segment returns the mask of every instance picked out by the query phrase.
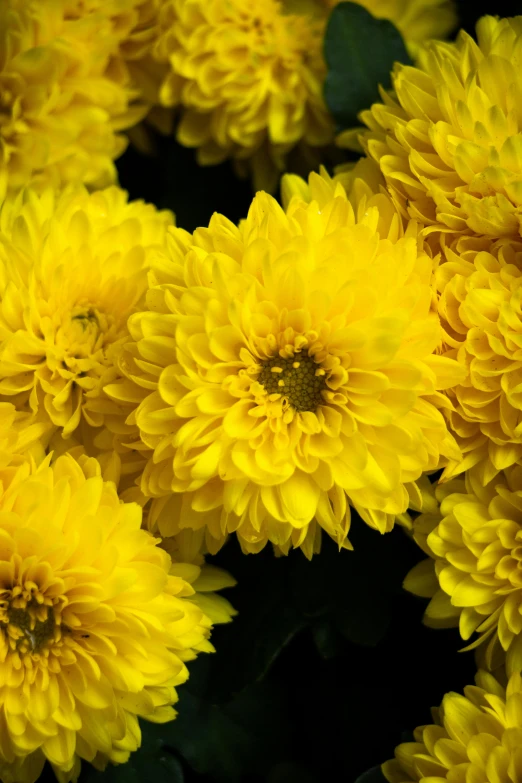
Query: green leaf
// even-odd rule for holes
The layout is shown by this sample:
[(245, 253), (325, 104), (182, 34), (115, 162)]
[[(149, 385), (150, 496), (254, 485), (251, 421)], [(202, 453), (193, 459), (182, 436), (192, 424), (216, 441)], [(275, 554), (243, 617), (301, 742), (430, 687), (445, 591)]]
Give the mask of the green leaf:
[(386, 783), (386, 780), (381, 770), (381, 766), (376, 766), (366, 772), (355, 781), (355, 783)]
[(325, 34), (324, 49), (328, 71), (324, 88), (325, 100), (338, 125), (339, 131), (358, 125), (357, 114), (379, 99), (379, 84), (388, 89), (391, 85), (391, 72), (394, 62), (411, 63), (401, 35), (390, 21), (373, 17), (364, 7), (352, 2), (342, 2), (334, 8), (330, 16)]

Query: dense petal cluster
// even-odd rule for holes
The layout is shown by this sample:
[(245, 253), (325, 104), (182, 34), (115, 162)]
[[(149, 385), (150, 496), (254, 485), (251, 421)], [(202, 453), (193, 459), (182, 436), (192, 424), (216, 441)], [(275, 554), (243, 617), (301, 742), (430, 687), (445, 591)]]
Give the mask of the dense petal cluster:
[(312, 146), (326, 145), (333, 139), (333, 123), (322, 98), (322, 85), (326, 68), (321, 51), (326, 14), (286, 14), (281, 0), (260, 0), (254, 4), (246, 0), (218, 0), (210, 4), (206, 0), (168, 0), (160, 12), (160, 34), (154, 50), (155, 59), (171, 64), (160, 91), (161, 103), (166, 106), (184, 106), (177, 130), (177, 138), (182, 144), (198, 148), (198, 159), (201, 164), (216, 164), (230, 156), (240, 159), (251, 159), (257, 186), (275, 188), (284, 155), (301, 140)]
[(208, 640), (211, 622), (191, 598), (199, 575), (197, 567), (175, 564), (150, 533), (141, 529), (141, 508), (136, 504), (120, 502), (114, 483), (103, 481), (97, 461), (85, 458), (77, 462), (67, 454), (51, 465), (47, 459), (39, 467), (23, 464), (4, 482), (0, 505), (0, 754), (3, 778), (31, 783), (38, 777), (46, 758), (63, 780), (76, 779), (82, 758), (101, 768), (109, 761), (123, 763), (140, 744), (139, 716), (160, 723), (174, 718), (175, 687), (187, 678), (186, 662), (199, 652), (213, 650)]
[(436, 713), (436, 724), (418, 727), (414, 734), (415, 741), (399, 745), (395, 752), (395, 759), (384, 764), (382, 769), (389, 783), (435, 783), (472, 781), (476, 783), (517, 783), (522, 775), (522, 758), (520, 751), (522, 744), (522, 681), (519, 673), (513, 675), (504, 689), (491, 674), (481, 671), (476, 675), (476, 685), (464, 687), (464, 695), (452, 692), (445, 695), (440, 708)]
[(442, 337), (439, 320), (432, 308), (432, 260), (425, 254), (413, 223), (404, 233), (399, 222), (384, 220), (390, 235), (379, 236), (379, 196), (373, 206), (363, 197), (356, 212), (340, 183), (327, 183), (318, 201), (293, 197), (286, 212), (266, 193), (256, 195), (247, 218), (238, 228), (220, 215), (192, 235), (174, 228), (170, 235), (170, 260), (155, 269), (156, 282), (147, 293), (147, 308), (128, 319), (133, 341), (121, 356), (120, 368), (129, 380), (106, 387), (107, 394), (120, 404), (142, 397), (127, 421), (138, 426), (142, 443), (150, 455), (140, 483), (144, 495), (159, 498), (170, 495), (159, 529), (166, 536), (185, 528), (206, 529), (206, 545), (213, 552), (236, 530), (244, 551), (259, 551), (269, 540), (285, 552), (292, 546), (301, 546), (309, 557), (318, 548), (320, 527), (345, 546), (351, 503), (368, 523), (383, 532), (392, 528), (395, 516), (420, 503), (420, 492), (415, 483), (424, 471), (436, 469), (444, 458), (458, 458), (458, 451), (437, 406), (447, 404), (440, 390), (457, 383), (462, 374), (456, 361), (433, 354)]
[(477, 637), (470, 647), (475, 647), (489, 638), (486, 659), (491, 661), (499, 644), (507, 654), (508, 671), (522, 670), (522, 467), (515, 466), (502, 473), (486, 487), (482, 486), (478, 470), (467, 471), (465, 480), (456, 479), (436, 490), (441, 509), (432, 514), (422, 514), (414, 523), (414, 536), (430, 558), (414, 568), (405, 580), (405, 587), (412, 592), (432, 599), (425, 612), (425, 622), (436, 627), (458, 625), (462, 638), (467, 641), (477, 632)]
[(7, 199), (0, 212), (0, 394), (12, 398), (18, 409), (28, 409), (59, 428), (64, 437), (70, 436), (82, 420), (96, 429), (118, 416), (118, 409), (103, 393), (103, 387), (117, 378), (116, 359), (128, 334), (126, 318), (139, 307), (147, 285), (147, 268), (163, 247), (166, 230), (173, 217), (139, 201), (128, 203), (126, 193), (114, 187), (90, 195), (82, 186), (71, 186), (57, 196), (47, 189), (40, 197), (30, 189)]
[(488, 482), (501, 470), (520, 461), (522, 457), (522, 355), (520, 302), (522, 293), (522, 242), (462, 237), (451, 247), (445, 248), (445, 262), (437, 269), (437, 283), (441, 321), (446, 333), (445, 340), (449, 356), (454, 356), (466, 370), (466, 379), (448, 393), (455, 407), (449, 415), (450, 426), (458, 441), (464, 455), (463, 461), (447, 467), (446, 477), (480, 463), (484, 483)]
[(418, 68), (397, 64), (393, 79), (394, 94), (361, 115), (369, 130), (362, 134), (361, 140), (369, 155), (378, 160), (392, 194), (401, 211), (437, 231), (484, 234), (495, 237), (519, 235), (522, 215), (522, 113), (522, 78), (519, 66), (520, 51), (522, 46), (522, 17), (503, 19), (484, 16), (477, 25), (478, 44), (465, 32), (460, 33), (456, 43), (432, 42), (421, 51)]
[(7, 475), (31, 458), (37, 463), (41, 462), (45, 455), (43, 440), (49, 431), (50, 427), (45, 421), (37, 421), (34, 416), (29, 413), (17, 411), (13, 404), (6, 402), (0, 402), (0, 483), (5, 471)]
[[(162, 106), (182, 108), (176, 136), (183, 145), (197, 148), (198, 161), (203, 165), (216, 164), (228, 157), (247, 162), (253, 174), (255, 189), (275, 190), (279, 171), (284, 169), (286, 155), (298, 145), (310, 149), (324, 146), (332, 141), (334, 127), (322, 96), (326, 68), (323, 56), (323, 36), (328, 15), (338, 0), (237, 0), (168, 0), (160, 9), (158, 38), (153, 50), (155, 60), (168, 68), (159, 93)], [(361, 0), (361, 4), (380, 17), (390, 18), (413, 41), (448, 32), (454, 21), (452, 3), (445, 0), (392, 0), (388, 2)]]
[(72, 181), (80, 181), (94, 187), (104, 187), (116, 180), (116, 173), (113, 161), (124, 151), (127, 141), (120, 131), (132, 126), (145, 115), (147, 108), (133, 82), (126, 62), (137, 59), (150, 49), (156, 5), (155, 0), (130, 0), (124, 4), (111, 0), (107, 3), (76, 0), (59, 0), (50, 4), (32, 0), (5, 0), (0, 6), (0, 189), (14, 189), (31, 184), (60, 186)]

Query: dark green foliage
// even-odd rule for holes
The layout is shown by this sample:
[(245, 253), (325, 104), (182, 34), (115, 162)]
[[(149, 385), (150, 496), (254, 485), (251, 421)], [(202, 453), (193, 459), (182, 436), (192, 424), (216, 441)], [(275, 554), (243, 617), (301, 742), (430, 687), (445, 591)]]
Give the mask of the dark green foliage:
[(394, 62), (409, 63), (410, 59), (400, 33), (390, 21), (373, 17), (364, 7), (352, 2), (343, 2), (335, 7), (330, 16), (325, 36), (324, 49), (328, 70), (324, 90), (325, 100), (340, 130), (351, 128), (359, 124), (357, 114), (379, 99), (379, 84), (388, 89), (391, 85), (391, 73)]

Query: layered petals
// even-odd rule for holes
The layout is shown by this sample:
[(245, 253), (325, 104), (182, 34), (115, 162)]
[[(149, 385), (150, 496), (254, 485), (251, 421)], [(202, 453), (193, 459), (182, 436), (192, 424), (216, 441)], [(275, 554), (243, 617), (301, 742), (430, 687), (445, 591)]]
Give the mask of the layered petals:
[(50, 4), (29, 0), (6, 0), (0, 7), (0, 192), (30, 185), (39, 188), (47, 186), (60, 187), (70, 182), (82, 182), (94, 187), (106, 187), (116, 180), (114, 161), (125, 149), (128, 141), (121, 131), (134, 125), (147, 113), (148, 105), (134, 79), (132, 69), (149, 48), (156, 16), (156, 0), (131, 0), (124, 4), (115, 1), (83, 3), (79, 0), (59, 0)]
[[(119, 367), (128, 380), (107, 386), (106, 393), (119, 404), (127, 397), (142, 395), (126, 422), (139, 428), (141, 442), (150, 455), (140, 482), (144, 496), (163, 499), (156, 518), (163, 535), (177, 534), (183, 529), (205, 530), (207, 547), (214, 552), (235, 531), (245, 551), (257, 551), (270, 540), (281, 552), (300, 545), (309, 556), (318, 548), (320, 528), (346, 546), (351, 504), (370, 525), (385, 533), (408, 507), (421, 505), (421, 493), (415, 483), (423, 473), (460, 454), (438, 407), (446, 400), (440, 392), (464, 376), (455, 360), (434, 354), (443, 334), (431, 303), (432, 260), (424, 251), (415, 226), (380, 219), (378, 198), (356, 212), (340, 183), (324, 183), (333, 193), (322, 202), (291, 198), (286, 214), (267, 194), (258, 194), (240, 228), (216, 214), (207, 229), (198, 229), (192, 236), (179, 229), (170, 232), (170, 259), (153, 270), (146, 309), (128, 319), (132, 340), (122, 355)], [(380, 237), (380, 224), (390, 236)]]
[(522, 740), (522, 681), (519, 673), (513, 674), (505, 688), (489, 673), (480, 670), (476, 677), (476, 684), (465, 687), (463, 695), (452, 692), (445, 695), (440, 708), (435, 711), (436, 724), (418, 727), (414, 733), (414, 741), (399, 745), (395, 752), (395, 759), (384, 764), (382, 769), (388, 783), (418, 783), (422, 781), (435, 783), (472, 781), (476, 783), (517, 783), (522, 773), (522, 758), (520, 752)]
[(130, 314), (140, 307), (147, 285), (147, 271), (153, 258), (162, 252), (167, 226), (172, 223), (172, 215), (138, 201), (128, 203), (126, 193), (116, 187), (90, 194), (81, 186), (69, 186), (56, 197), (50, 189), (39, 195), (29, 189), (6, 199), (0, 213), (0, 395), (13, 401), (19, 410), (27, 410), (59, 430), (61, 436), (68, 439), (82, 423), (100, 431), (106, 421), (113, 421), (113, 429), (119, 432), (116, 420), (121, 417), (118, 407), (103, 394), (104, 386), (119, 377), (115, 365), (123, 344), (128, 337), (127, 320)]
[(414, 537), (431, 559), (416, 566), (406, 578), (405, 587), (413, 593), (432, 598), (425, 614), (425, 623), (435, 627), (458, 626), (463, 639), (470, 642), (468, 650), (487, 641), (485, 660), (488, 666), (497, 659), (496, 652), (505, 651), (508, 672), (522, 670), (522, 516), (521, 467), (513, 466), (497, 476), (486, 488), (482, 486), (479, 469), (475, 468), (467, 472), (465, 480), (455, 479), (435, 490), (441, 509), (421, 516), (414, 522)]
[[(204, 593), (232, 582), (219, 574), (204, 581), (201, 567), (172, 561), (153, 536), (141, 528), (142, 514), (138, 504), (120, 502), (114, 483), (104, 481), (97, 461), (83, 456), (79, 462), (67, 454), (50, 465), (48, 459), (39, 466), (24, 464), (4, 484), (0, 504), (0, 685), (0, 767), (3, 779), (34, 783), (45, 761), (50, 761), (61, 781), (77, 780), (82, 759), (101, 769), (109, 762), (123, 763), (140, 744), (139, 717), (160, 723), (175, 718), (176, 687), (188, 677), (186, 663), (201, 651), (212, 651), (208, 638), (213, 623), (194, 599), (199, 579)], [(223, 598), (217, 622), (229, 621), (233, 611)]]
[(430, 42), (420, 51), (417, 67), (396, 64), (393, 79), (394, 95), (383, 95), (383, 101), (361, 115), (367, 129), (360, 138), (368, 154), (378, 161), (399, 210), (428, 226), (429, 231), (486, 235), (493, 237), (519, 236), (522, 212), (521, 167), (522, 163), (521, 116), (522, 82), (518, 65), (522, 39), (522, 17), (499, 19), (491, 16), (482, 18), (477, 25), (477, 43), (466, 32), (461, 32), (455, 43)]

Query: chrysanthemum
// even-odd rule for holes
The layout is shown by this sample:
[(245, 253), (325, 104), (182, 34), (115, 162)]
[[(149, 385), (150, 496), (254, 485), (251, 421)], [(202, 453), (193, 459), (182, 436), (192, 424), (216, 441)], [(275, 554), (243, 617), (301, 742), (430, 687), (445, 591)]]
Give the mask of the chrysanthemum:
[(55, 197), (50, 189), (40, 196), (29, 190), (6, 200), (0, 214), (0, 394), (13, 397), (18, 408), (27, 407), (59, 428), (65, 438), (72, 433), (83, 418), (95, 428), (118, 416), (118, 408), (103, 395), (103, 386), (118, 377), (115, 365), (121, 347), (127, 338), (127, 318), (138, 306), (146, 288), (147, 267), (162, 249), (167, 226), (172, 223), (172, 216), (140, 201), (128, 203), (126, 193), (114, 187), (89, 195), (84, 187), (71, 187)]
[(149, 532), (141, 529), (141, 507), (120, 501), (114, 484), (102, 480), (97, 461), (84, 458), (80, 463), (65, 455), (50, 466), (46, 460), (38, 469), (27, 464), (14, 472), (0, 499), (0, 680), (0, 756), (3, 779), (34, 783), (47, 759), (63, 780), (77, 779), (81, 759), (103, 768), (108, 761), (121, 764), (140, 743), (139, 717), (161, 723), (174, 718), (175, 687), (188, 677), (185, 663), (201, 651), (213, 650), (208, 640), (211, 622), (192, 599), (199, 575), (197, 567), (174, 563)]
[(0, 4), (0, 189), (15, 189), (30, 184), (37, 186), (48, 184), (59, 186), (71, 181), (80, 181), (96, 187), (108, 186), (117, 178), (113, 161), (125, 150), (126, 138), (118, 132), (133, 125), (146, 113), (146, 107), (138, 101), (139, 93), (134, 87), (125, 62), (139, 55), (143, 23), (149, 3), (139, 0), (131, 0), (127, 3), (85, 3), (80, 0), (59, 0), (50, 4), (32, 0), (6, 0)]
[(362, 201), (356, 214), (340, 183), (332, 196), (308, 203), (294, 197), (286, 212), (266, 193), (258, 194), (239, 229), (219, 214), (192, 235), (176, 228), (171, 232), (170, 262), (157, 267), (158, 284), (147, 292), (147, 308), (128, 319), (134, 341), (123, 354), (120, 367), (129, 380), (105, 389), (116, 402), (137, 398), (137, 389), (143, 399), (127, 422), (137, 426), (150, 456), (140, 484), (145, 496), (160, 497), (172, 494), (161, 531), (168, 536), (184, 528), (206, 528), (208, 549), (217, 550), (229, 533), (236, 531), (244, 551), (259, 551), (269, 540), (285, 552), (291, 546), (302, 546), (309, 557), (319, 544), (319, 527), (346, 545), (351, 503), (369, 524), (385, 532), (420, 494), (414, 483), (424, 471), (438, 467), (442, 456), (459, 455), (437, 406), (446, 402), (439, 390), (457, 383), (461, 370), (455, 361), (432, 354), (442, 337), (438, 317), (431, 307), (432, 261), (421, 249), (414, 224), (401, 236), (396, 222), (389, 236), (379, 236), (379, 208)]
[(516, 465), (500, 474), (487, 487), (483, 487), (476, 470), (469, 471), (464, 480), (455, 479), (435, 491), (441, 506), (438, 513), (421, 515), (414, 523), (415, 538), (431, 559), (423, 562), (412, 570), (405, 581), (405, 587), (412, 592), (432, 599), (425, 612), (425, 623), (434, 626), (458, 626), (463, 639), (467, 641), (476, 633), (477, 637), (469, 647), (474, 648), (489, 638), (487, 657), (491, 659), (498, 644), (506, 651), (509, 671), (522, 669), (522, 468)]
[[(198, 161), (203, 165), (216, 164), (228, 157), (247, 162), (253, 172), (255, 189), (275, 190), (278, 173), (285, 168), (285, 156), (298, 145), (315, 148), (329, 144), (333, 138), (333, 123), (323, 100), (322, 91), (326, 68), (323, 56), (323, 36), (328, 14), (338, 0), (225, 0), (168, 0), (160, 10), (159, 37), (154, 49), (154, 59), (169, 66), (160, 91), (160, 100), (164, 106), (182, 108), (176, 136), (183, 145), (197, 148)], [(365, 0), (361, 3), (377, 15), (391, 19), (414, 41), (446, 32), (453, 22), (451, 3), (444, 0), (392, 0), (386, 3)]]
[(522, 241), (498, 240), (492, 243), (486, 239), (463, 237), (445, 250), (445, 262), (437, 269), (437, 286), (439, 294), (439, 312), (445, 332), (445, 342), (449, 355), (455, 357), (466, 370), (467, 375), (464, 381), (448, 393), (455, 407), (449, 414), (450, 427), (456, 436), (464, 454), (463, 460), (448, 467), (446, 477), (480, 462), (485, 484), (500, 470), (520, 461), (522, 457), (522, 355), (520, 302), (522, 294)]
[(430, 43), (420, 54), (419, 68), (397, 65), (394, 72), (393, 84), (396, 97), (386, 96), (384, 104), (375, 104), (370, 111), (363, 112), (362, 117), (369, 129), (361, 137), (364, 147), (379, 163), (396, 202), (403, 213), (445, 232), (484, 234), (497, 237), (519, 235), (522, 212), (522, 120), (519, 108), (522, 101), (522, 79), (519, 63), (519, 50), (522, 43), (522, 17), (507, 19), (484, 17), (477, 25), (478, 44), (466, 32), (461, 32), (456, 43)]
[(522, 757), (520, 753), (522, 742), (522, 717), (520, 707), (522, 699), (522, 680), (519, 673), (512, 674), (505, 690), (491, 674), (481, 671), (476, 676), (476, 685), (464, 687), (464, 695), (452, 692), (445, 695), (440, 708), (434, 711), (435, 724), (418, 727), (414, 733), (415, 742), (399, 744), (395, 752), (395, 759), (384, 764), (382, 768), (388, 783), (443, 783), (447, 781), (453, 783), (516, 783), (522, 777)]

